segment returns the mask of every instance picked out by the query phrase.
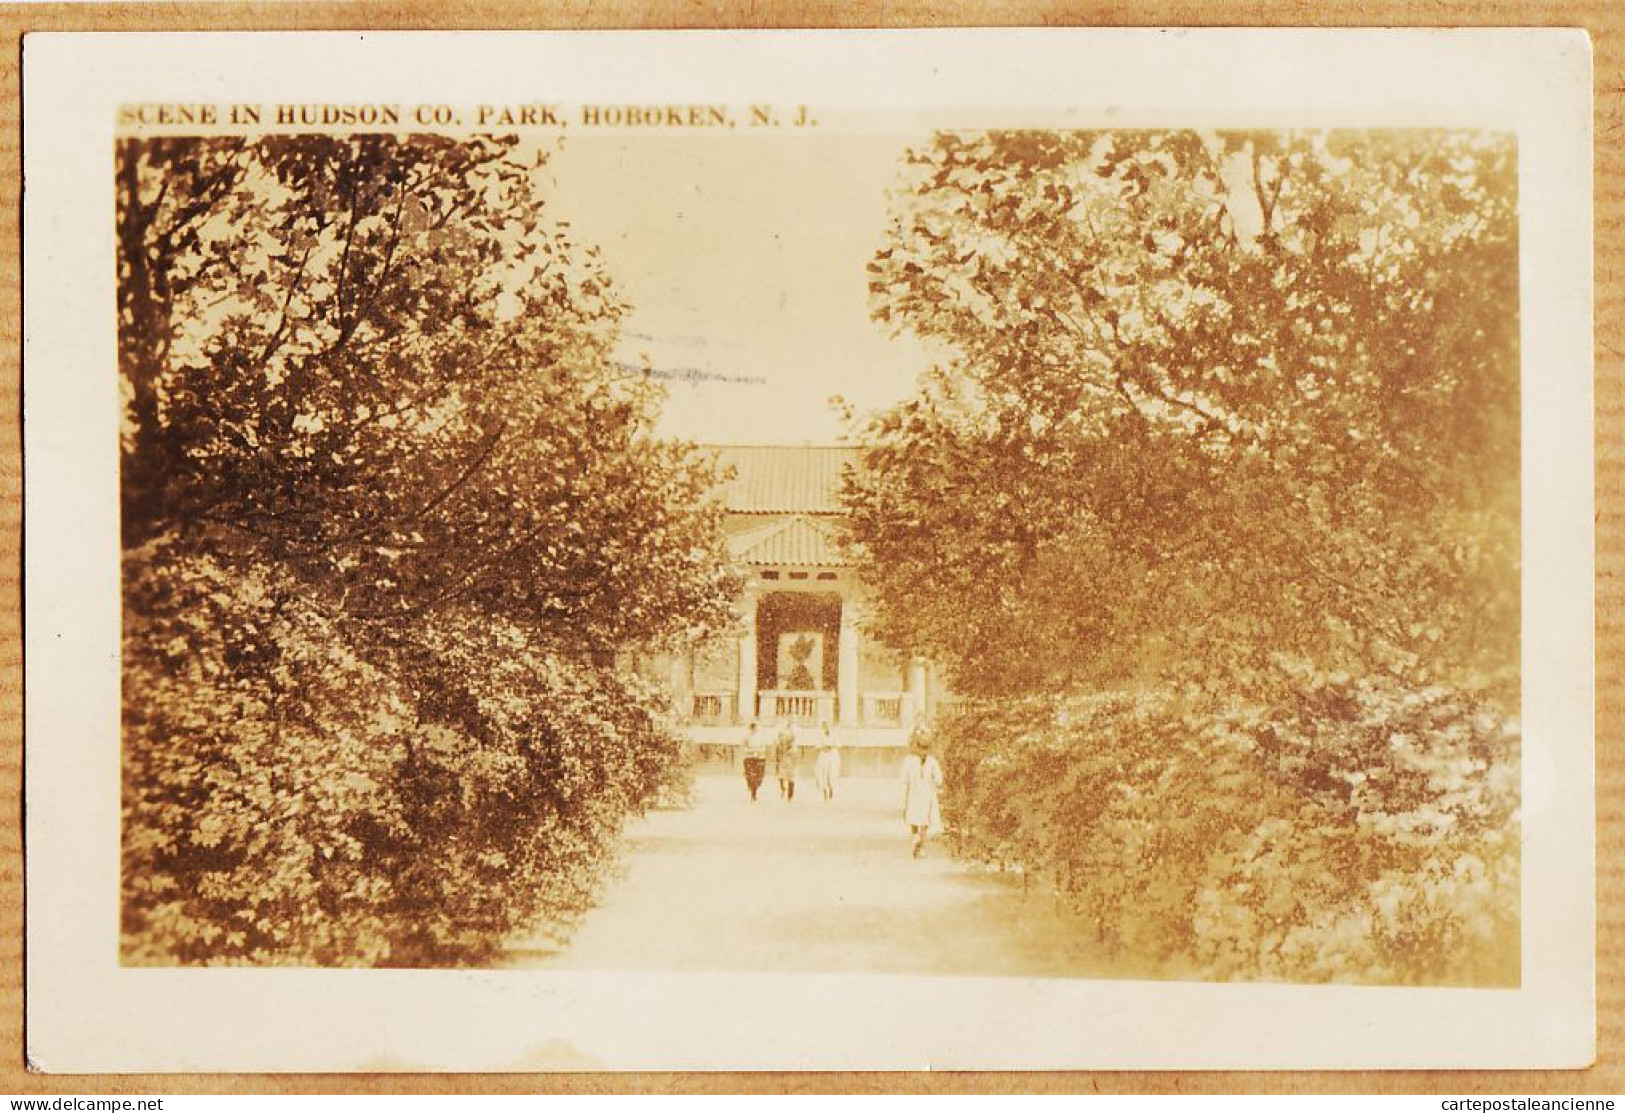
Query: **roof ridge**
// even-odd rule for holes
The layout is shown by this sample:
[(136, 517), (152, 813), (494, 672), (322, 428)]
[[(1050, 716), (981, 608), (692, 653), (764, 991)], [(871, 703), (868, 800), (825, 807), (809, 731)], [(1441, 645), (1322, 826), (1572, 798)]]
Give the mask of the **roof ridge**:
[(697, 441), (692, 443), (699, 448), (777, 450), (781, 451), (816, 450), (861, 451), (869, 446), (852, 444), (807, 442), (799, 443), (761, 443)]
[(848, 445), (711, 445), (704, 448), (726, 472), (721, 481), (726, 509), (734, 513), (841, 513), (840, 494), (843, 474), (861, 467), (861, 447)]
[[(849, 563), (840, 551), (838, 538), (832, 536), (828, 529), (808, 515), (789, 514), (779, 521), (734, 535), (729, 542), (734, 557), (747, 563), (822, 566), (841, 566)], [(798, 542), (795, 537), (799, 533), (812, 539)]]
[(753, 526), (734, 535), (733, 540), (739, 542), (749, 541), (751, 547), (772, 539), (792, 527), (799, 515), (791, 514), (786, 516), (774, 515), (777, 520)]

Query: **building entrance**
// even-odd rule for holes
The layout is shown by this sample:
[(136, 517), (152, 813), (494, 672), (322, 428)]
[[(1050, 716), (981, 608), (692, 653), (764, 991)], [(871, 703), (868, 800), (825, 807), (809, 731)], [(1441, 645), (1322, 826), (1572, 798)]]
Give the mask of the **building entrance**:
[(809, 724), (835, 720), (835, 693), (838, 687), (841, 598), (838, 592), (768, 592), (758, 599), (756, 648), (757, 686), (763, 697), (762, 714)]

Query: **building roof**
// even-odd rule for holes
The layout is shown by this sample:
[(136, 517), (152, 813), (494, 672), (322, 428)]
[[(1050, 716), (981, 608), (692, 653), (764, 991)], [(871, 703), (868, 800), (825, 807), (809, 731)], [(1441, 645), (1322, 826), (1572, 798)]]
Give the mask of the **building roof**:
[(840, 502), (841, 472), (846, 465), (856, 463), (860, 450), (845, 446), (708, 445), (703, 448), (714, 453), (727, 470), (731, 468), (735, 476), (725, 482), (724, 503), (729, 512), (746, 514), (843, 514)]
[(841, 549), (833, 527), (810, 517), (796, 516), (786, 518), (770, 519), (764, 524), (734, 534), (729, 540), (729, 546), (734, 558), (748, 564), (761, 565), (840, 566), (850, 563)]

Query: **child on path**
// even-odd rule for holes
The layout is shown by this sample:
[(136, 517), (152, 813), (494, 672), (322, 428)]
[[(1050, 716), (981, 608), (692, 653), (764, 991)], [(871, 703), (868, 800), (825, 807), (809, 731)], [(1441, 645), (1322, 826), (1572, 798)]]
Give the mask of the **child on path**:
[(827, 723), (823, 725), (819, 751), (815, 767), (815, 781), (821, 793), (822, 799), (827, 803), (833, 799), (835, 783), (840, 778), (840, 753), (834, 741), (830, 727)]
[(774, 768), (781, 794), (781, 798), (788, 802), (793, 801), (797, 769), (800, 753), (800, 748), (794, 724), (791, 720), (786, 719), (782, 724), (773, 750)]
[(903, 807), (905, 821), (912, 832), (912, 857), (921, 858), (928, 835), (940, 829), (941, 821), (939, 795), (943, 782), (942, 769), (935, 756), (931, 754), (925, 736), (917, 733), (911, 741), (911, 752), (904, 758), (901, 771), (904, 793)]

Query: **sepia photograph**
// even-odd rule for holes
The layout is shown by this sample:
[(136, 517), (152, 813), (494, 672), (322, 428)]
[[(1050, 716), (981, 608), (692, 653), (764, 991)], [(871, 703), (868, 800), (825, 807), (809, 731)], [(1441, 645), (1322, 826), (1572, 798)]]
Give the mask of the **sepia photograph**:
[(116, 150), (124, 625), (122, 955), (125, 962), (365, 965), (519, 964), (1509, 985), (1518, 983), (1518, 357), (1516, 149), (1506, 134), (1441, 131), (1008, 130), (672, 137), (690, 114), (540, 145), (511, 138), (382, 133), (121, 139)]
[(566, 979), (675, 977), (790, 995), (846, 977), (974, 986), (1173, 986), (1520, 991), (1529, 976), (1529, 791), (1548, 809), (1558, 735), (1539, 731), (1534, 782), (1526, 755), (1529, 399), (1553, 371), (1528, 359), (1527, 139), (1513, 119), (1258, 124), (1256, 114), (1191, 110), (1155, 121), (1051, 110), (713, 98), (396, 100), (120, 97), (99, 186), (111, 302), (81, 307), (115, 338), (116, 423), (96, 426), (98, 459), (115, 459), (117, 749), (98, 759), (117, 783), (116, 966), (123, 971), (378, 971)]

